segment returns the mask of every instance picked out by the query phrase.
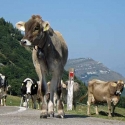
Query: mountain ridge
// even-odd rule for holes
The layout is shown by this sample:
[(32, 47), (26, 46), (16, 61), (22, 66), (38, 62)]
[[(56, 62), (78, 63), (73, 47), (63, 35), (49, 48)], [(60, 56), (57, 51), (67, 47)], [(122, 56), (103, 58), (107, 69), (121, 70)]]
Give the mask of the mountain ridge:
[(124, 81), (125, 81), (125, 76), (124, 78), (121, 74), (114, 71), (103, 65), (104, 64), (99, 61), (95, 61), (94, 59), (90, 58), (78, 58), (76, 59), (68, 59), (67, 63), (65, 67), (66, 68), (64, 69), (68, 71), (69, 68), (74, 68), (75, 70), (75, 75), (81, 80), (86, 83), (90, 80), (92, 79), (96, 79), (94, 78), (106, 81), (113, 81), (111, 80), (115, 81), (120, 79)]

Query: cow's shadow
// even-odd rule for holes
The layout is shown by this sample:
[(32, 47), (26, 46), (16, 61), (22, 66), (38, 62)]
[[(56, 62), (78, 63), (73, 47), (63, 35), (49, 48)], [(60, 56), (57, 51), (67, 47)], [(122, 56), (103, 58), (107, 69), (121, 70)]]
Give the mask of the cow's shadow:
[[(85, 118), (89, 117), (93, 115), (95, 115), (95, 113), (94, 113), (89, 116), (85, 115), (81, 115), (71, 114), (67, 114), (66, 113), (65, 118)], [(108, 116), (108, 112), (100, 111), (99, 114), (100, 115), (104, 116)], [(124, 117), (125, 119), (125, 116), (118, 113), (114, 113), (114, 116), (112, 117)]]
[(85, 118), (90, 116), (85, 115), (81, 115), (71, 114), (67, 114), (66, 113), (65, 118)]
[[(99, 114), (104, 116), (108, 116), (108, 112), (100, 111)], [(114, 116), (112, 117), (125, 117), (125, 116), (118, 113), (114, 113)]]

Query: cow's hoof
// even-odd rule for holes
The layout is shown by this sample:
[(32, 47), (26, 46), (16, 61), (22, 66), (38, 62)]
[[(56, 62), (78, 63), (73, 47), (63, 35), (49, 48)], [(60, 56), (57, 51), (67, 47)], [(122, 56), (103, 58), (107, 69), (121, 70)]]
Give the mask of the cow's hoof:
[(87, 116), (91, 116), (91, 114), (87, 114)]
[(50, 114), (48, 114), (47, 117), (50, 117)]
[(58, 111), (57, 119), (58, 118), (62, 118), (63, 119), (65, 115), (66, 114), (62, 111), (64, 110), (62, 110)]
[(53, 114), (49, 114), (46, 116), (50, 117), (54, 117), (54, 113)]
[(57, 115), (56, 118), (63, 118), (61, 119), (66, 118), (64, 116), (66, 115)]
[(50, 117), (54, 117), (54, 112), (52, 111), (50, 112), (48, 112), (48, 116)]
[(42, 115), (41, 113), (40, 118), (44, 118), (47, 119), (47, 115), (43, 114)]
[(108, 115), (108, 117), (112, 117), (112, 115)]
[(49, 114), (46, 116), (50, 117), (54, 117), (54, 114)]

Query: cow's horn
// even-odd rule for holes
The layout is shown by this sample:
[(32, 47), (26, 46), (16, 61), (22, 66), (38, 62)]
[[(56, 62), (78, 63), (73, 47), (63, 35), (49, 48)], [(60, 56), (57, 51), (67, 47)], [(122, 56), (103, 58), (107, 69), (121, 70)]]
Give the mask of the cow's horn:
[(66, 86), (63, 82), (62, 84), (62, 88), (66, 88)]
[(117, 84), (113, 82), (112, 81), (111, 86), (116, 87), (117, 85)]

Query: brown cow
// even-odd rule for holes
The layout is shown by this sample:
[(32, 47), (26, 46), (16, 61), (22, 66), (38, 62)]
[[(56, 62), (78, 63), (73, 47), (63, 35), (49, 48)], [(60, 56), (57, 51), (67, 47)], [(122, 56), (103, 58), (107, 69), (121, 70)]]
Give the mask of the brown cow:
[(90, 115), (90, 107), (91, 103), (97, 104), (96, 105), (96, 114), (98, 114), (97, 106), (99, 102), (107, 102), (108, 106), (109, 114), (110, 117), (111, 115), (111, 104), (113, 104), (113, 112), (112, 112), (114, 116), (114, 111), (115, 107), (118, 102), (120, 98), (120, 96), (123, 90), (124, 86), (124, 82), (121, 80), (120, 80), (116, 82), (110, 81), (112, 82), (107, 82), (95, 79), (94, 79), (88, 82), (88, 102), (87, 100), (88, 107), (87, 114)]
[[(54, 114), (54, 106), (53, 102), (54, 92), (57, 93), (57, 106), (58, 116), (63, 118), (64, 116), (64, 111), (62, 102), (60, 98), (61, 92), (61, 80), (64, 69), (64, 67), (67, 61), (68, 53), (68, 49), (66, 44), (61, 34), (58, 32), (53, 31), (48, 22), (43, 21), (41, 17), (38, 15), (33, 15), (26, 23), (21, 21), (16, 24), (16, 27), (20, 30), (25, 31), (25, 35), (21, 41), (20, 40), (21, 45), (26, 46), (34, 46), (32, 54), (33, 61), (41, 86), (40, 84), (40, 88), (38, 88), (38, 92), (42, 100), (41, 113), (40, 117), (43, 118), (47, 118), (47, 114), (55, 115)], [(47, 83), (46, 85), (45, 74), (51, 71), (52, 75), (50, 90), (50, 99), (48, 105), (47, 105), (46, 97)]]
[[(79, 94), (80, 88), (79, 83), (75, 82), (74, 81), (73, 90), (73, 102), (72, 103), (74, 107), (74, 110), (76, 110), (76, 105), (78, 100), (80, 96)], [(63, 81), (62, 79), (61, 82), (61, 88), (62, 90), (61, 97), (64, 103), (67, 103), (68, 89), (68, 81), (64, 82)], [(50, 88), (50, 82), (47, 83), (48, 92), (46, 96), (48, 97), (46, 98), (49, 98)], [(56, 100), (57, 98), (56, 93), (54, 93), (54, 103), (56, 106)]]

